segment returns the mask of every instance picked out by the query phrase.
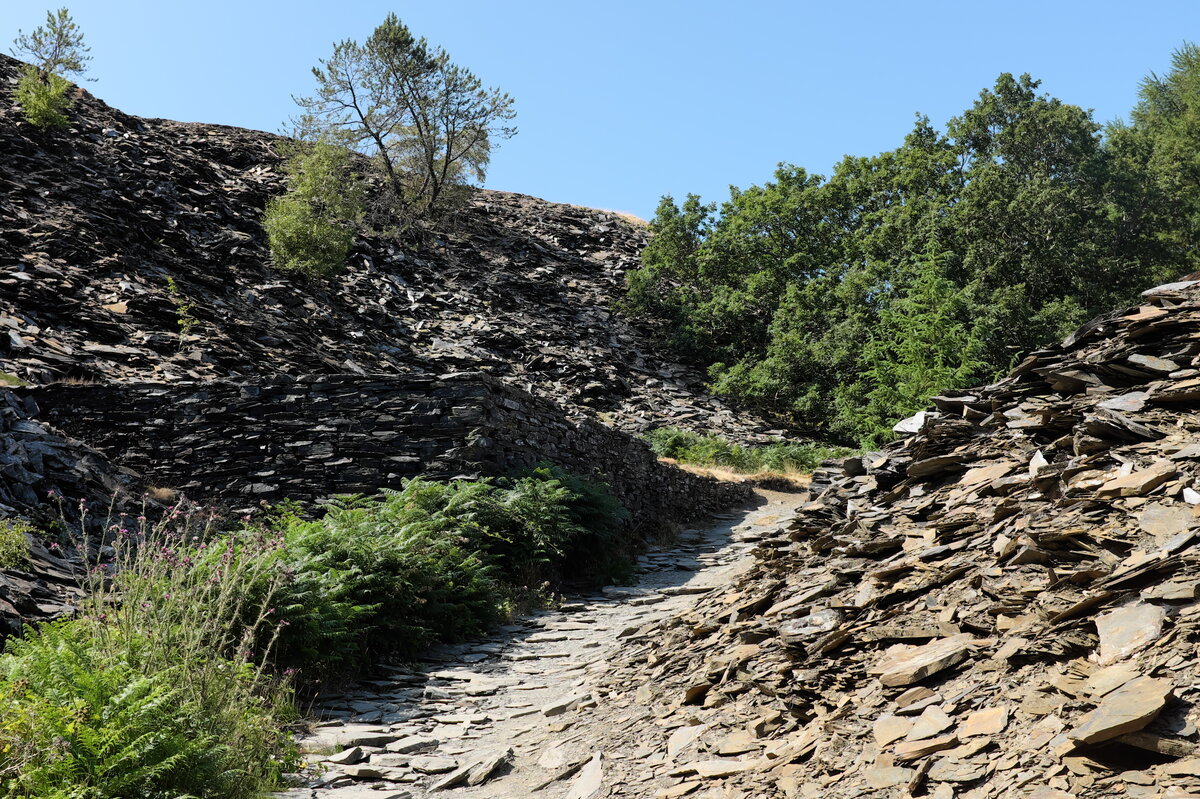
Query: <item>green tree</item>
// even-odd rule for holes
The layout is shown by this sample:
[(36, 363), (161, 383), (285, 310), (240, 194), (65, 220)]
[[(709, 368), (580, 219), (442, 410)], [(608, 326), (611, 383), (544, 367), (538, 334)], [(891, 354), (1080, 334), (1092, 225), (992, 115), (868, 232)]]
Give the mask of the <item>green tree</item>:
[(389, 206), (404, 217), (436, 216), (452, 209), (465, 200), (464, 187), (471, 181), (484, 181), (494, 140), (513, 136), (517, 130), (508, 124), (515, 116), (512, 97), (495, 88), (485, 88), (475, 74), (451, 62), (446, 52), (415, 36), (391, 13), (363, 44), (348, 39), (335, 45), (333, 55), (312, 70), (318, 86), (315, 96), (294, 98), (304, 111), (295, 122), (298, 134), (308, 140), (324, 139), (342, 144), (372, 157), (389, 190)]
[(917, 266), (917, 273), (903, 296), (896, 297), (882, 310), (862, 353), (863, 379), (858, 388), (865, 401), (847, 410), (856, 420), (855, 431), (864, 443), (874, 446), (889, 440), (891, 424), (898, 418), (910, 415), (926, 407), (930, 397), (944, 390), (966, 386), (982, 375), (984, 341), (978, 321), (972, 325), (974, 308), (969, 291), (958, 287), (947, 277), (944, 270), (949, 258), (934, 246)]
[(1110, 153), (1104, 148), (1099, 126), (1084, 109), (1035, 92), (1039, 84), (1028, 76), (1003, 75), (965, 113), (951, 121), (947, 130), (965, 165), (962, 189), (947, 212), (956, 233), (959, 285), (978, 281), (982, 311), (991, 318), (993, 334), (987, 345), (987, 360), (995, 370), (1004, 369), (1015, 354), (1060, 339), (1092, 315), (1134, 296), (1147, 280), (1145, 269), (1129, 268), (1136, 263), (1136, 240), (1126, 235), (1120, 210), (1113, 201)]
[(285, 165), (288, 178), (288, 193), (270, 200), (264, 212), (263, 222), (274, 261), (281, 268), (314, 277), (328, 276), (342, 269), (354, 240), (357, 227), (364, 217), (363, 187), (357, 175), (351, 171), (351, 152), (343, 147), (319, 140), (311, 144), (295, 144)]
[(1131, 124), (1116, 123), (1107, 131), (1114, 155), (1119, 158), (1124, 178), (1123, 206), (1135, 221), (1152, 231), (1150, 235), (1159, 246), (1153, 255), (1161, 265), (1169, 265), (1176, 275), (1200, 268), (1200, 147), (1200, 48), (1188, 41), (1172, 54), (1171, 68), (1165, 75), (1149, 74), (1141, 84), (1138, 101), (1131, 114)]
[[(770, 183), (732, 191), (719, 212), (690, 195), (682, 208), (666, 197), (651, 227), (654, 236), (643, 254), (643, 267), (629, 276), (629, 309), (662, 322), (679, 352), (707, 367), (713, 391), (804, 430), (848, 442), (886, 439), (894, 420), (919, 408), (936, 392), (1001, 374), (1020, 353), (1051, 343), (1097, 313), (1129, 300), (1170, 272), (1183, 241), (1169, 241), (1171, 187), (1188, 183), (1154, 161), (1186, 161), (1189, 127), (1178, 121), (1162, 142), (1132, 126), (1120, 146), (1106, 141), (1088, 111), (1040, 93), (1032, 77), (1004, 74), (941, 133), (922, 116), (900, 147), (872, 157), (846, 157), (826, 179), (785, 164)], [(1153, 85), (1153, 97), (1187, 95), (1189, 83), (1175, 74)], [(1146, 188), (1150, 174), (1167, 175), (1159, 188)], [(1194, 53), (1178, 62), (1192, 70)]]
[(65, 7), (55, 12), (47, 12), (46, 24), (37, 28), (27, 35), (20, 31), (14, 42), (13, 52), (18, 58), (27, 59), (30, 63), (22, 70), (14, 96), (28, 122), (39, 127), (62, 127), (68, 123), (67, 112), (74, 103), (69, 94), (72, 85), (65, 75), (81, 76), (86, 70), (86, 65), (91, 59), (83, 42), (83, 35)]

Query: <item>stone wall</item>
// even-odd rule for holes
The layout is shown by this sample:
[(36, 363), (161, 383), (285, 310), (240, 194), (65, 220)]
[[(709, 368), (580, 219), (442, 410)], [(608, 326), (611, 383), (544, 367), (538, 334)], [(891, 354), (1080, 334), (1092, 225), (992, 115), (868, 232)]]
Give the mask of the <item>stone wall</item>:
[(141, 473), (147, 485), (178, 490), (193, 498), (217, 499), (239, 508), (277, 499), (313, 500), (339, 493), (370, 493), (418, 474), (439, 477), (497, 475), (548, 460), (582, 475), (601, 473), (639, 523), (659, 517), (683, 520), (744, 500), (747, 489), (695, 476), (659, 462), (642, 442), (595, 422), (569, 420), (559, 406), (480, 374), (458, 374), (438, 378), (348, 375), (260, 378), (251, 383), (228, 380), (188, 383), (58, 384), (17, 390), (37, 407), (38, 418), (87, 443), (121, 465)]

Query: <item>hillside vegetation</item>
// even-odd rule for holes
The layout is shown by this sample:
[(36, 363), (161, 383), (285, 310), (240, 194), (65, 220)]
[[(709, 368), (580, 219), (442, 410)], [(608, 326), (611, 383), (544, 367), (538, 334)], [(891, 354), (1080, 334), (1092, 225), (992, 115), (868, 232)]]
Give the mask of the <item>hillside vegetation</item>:
[(834, 440), (875, 444), (890, 437), (893, 422), (922, 408), (940, 391), (989, 382), (1025, 353), (1060, 339), (1093, 315), (1130, 301), (1141, 290), (1195, 269), (1200, 202), (1200, 49), (1188, 44), (1176, 53), (1170, 73), (1145, 79), (1130, 122), (1101, 126), (1087, 110), (1038, 92), (1038, 80), (1005, 74), (941, 132), (923, 116), (898, 148), (871, 157), (846, 157), (828, 178), (782, 164), (770, 183), (733, 191), (719, 209), (691, 194), (681, 203), (665, 196), (651, 225), (654, 236), (630, 282), (629, 308), (663, 323), (677, 352), (706, 366), (715, 392)]

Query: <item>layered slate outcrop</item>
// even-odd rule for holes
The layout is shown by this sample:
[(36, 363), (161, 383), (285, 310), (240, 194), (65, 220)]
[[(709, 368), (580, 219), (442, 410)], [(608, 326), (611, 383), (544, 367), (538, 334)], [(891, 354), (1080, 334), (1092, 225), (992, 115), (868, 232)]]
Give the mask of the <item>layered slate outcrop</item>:
[(1200, 283), (1181, 283), (1147, 291), (1143, 304), (1100, 317), (1055, 348), (1033, 353), (1006, 379), (978, 390), (937, 397), (914, 435), (888, 448), (824, 468), (815, 476), (812, 502), (758, 546), (754, 564), (736, 586), (705, 596), (695, 611), (668, 627), (633, 632), (627, 663), (612, 675), (612, 712), (639, 734), (637, 756), (616, 766), (614, 795), (677, 796), (719, 784), (729, 797), (853, 797), (862, 796), (1009, 797), (1182, 796), (1200, 793), (1200, 420)]
[[(61, 527), (63, 522), (78, 529), (82, 510), (85, 528), (94, 532), (104, 525), (106, 512), (115, 496), (128, 494), (137, 479), (111, 461), (102, 453), (55, 431), (33, 416), (29, 401), (6, 389), (0, 389), (0, 525), (9, 525), (32, 518), (40, 528)], [(0, 638), (20, 632), (22, 624), (53, 618), (67, 611), (83, 578), (74, 563), (48, 548), (40, 538), (26, 535), (30, 548), (28, 562), (21, 568), (0, 568)]]

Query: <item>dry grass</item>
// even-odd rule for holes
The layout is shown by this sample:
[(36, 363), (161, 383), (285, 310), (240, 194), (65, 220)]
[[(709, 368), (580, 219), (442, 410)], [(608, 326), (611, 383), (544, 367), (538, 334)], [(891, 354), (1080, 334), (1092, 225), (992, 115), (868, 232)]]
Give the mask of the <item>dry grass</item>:
[(671, 464), (687, 472), (716, 479), (725, 482), (744, 483), (768, 489), (780, 491), (803, 491), (811, 484), (811, 474), (797, 472), (785, 473), (766, 471), (748, 474), (721, 467), (703, 466), (682, 463), (670, 458), (659, 458), (660, 462)]
[(145, 492), (148, 498), (157, 503), (168, 504), (176, 501), (178, 497), (177, 492), (172, 489), (152, 486), (148, 486)]

